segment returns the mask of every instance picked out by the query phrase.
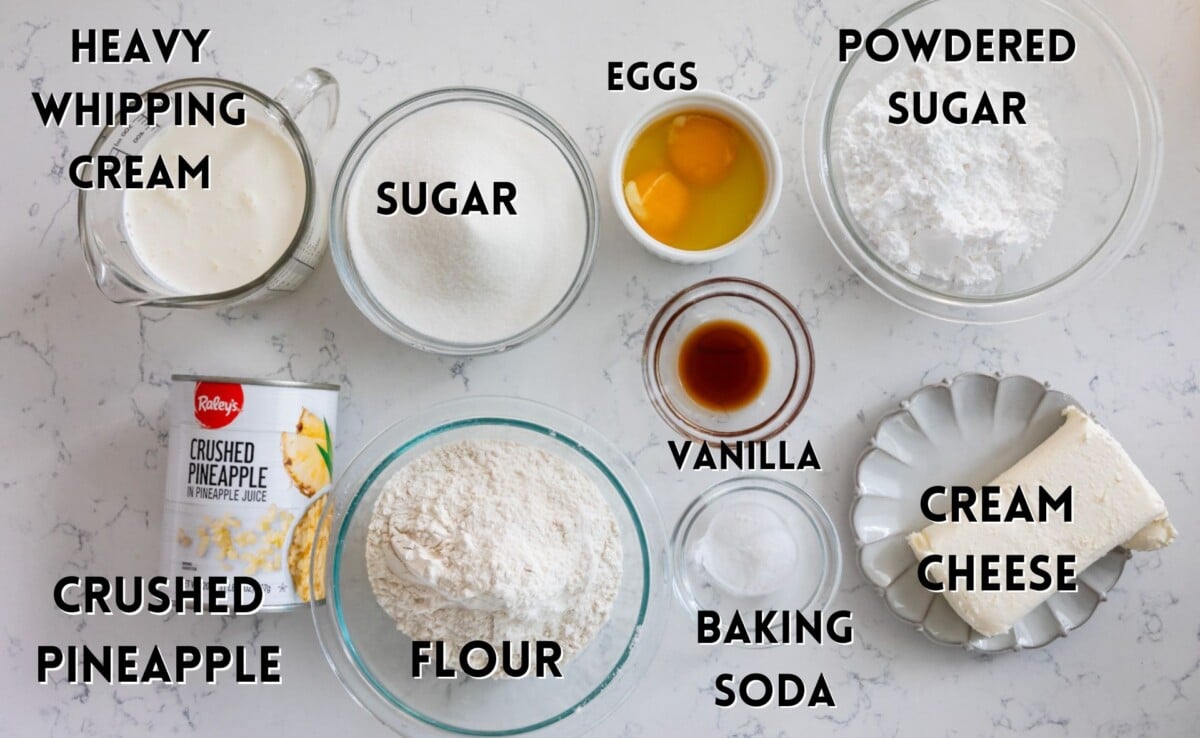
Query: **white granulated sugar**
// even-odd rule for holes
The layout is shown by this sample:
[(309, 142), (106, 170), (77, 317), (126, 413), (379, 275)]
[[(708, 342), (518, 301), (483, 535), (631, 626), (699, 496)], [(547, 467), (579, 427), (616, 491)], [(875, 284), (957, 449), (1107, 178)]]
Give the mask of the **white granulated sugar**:
[(896, 91), (966, 91), (969, 105), (985, 90), (998, 109), (1003, 88), (967, 66), (911, 66), (884, 79), (850, 111), (843, 125), (834, 133), (833, 148), (841, 169), (849, 209), (867, 237), (887, 261), (911, 275), (932, 277), (966, 287), (990, 284), (1045, 242), (1063, 198), (1065, 171), (1063, 152), (1031, 97), (1024, 108), (1025, 125), (953, 125), (941, 117), (931, 125), (889, 123), (889, 95)]
[[(490, 343), (515, 336), (545, 317), (568, 291), (583, 258), (587, 227), (585, 206), (575, 176), (561, 152), (544, 135), (511, 116), (481, 105), (445, 104), (418, 112), (389, 129), (368, 151), (350, 186), (347, 229), (350, 254), (366, 287), (383, 308), (412, 329), (441, 340), (469, 344)], [(427, 182), (430, 191), (438, 182), (456, 181), (459, 204), (465, 201), (471, 183), (478, 182), (490, 210), (494, 182), (511, 182), (516, 188), (515, 215), (473, 214), (444, 216), (431, 209), (416, 217), (400, 211), (388, 217), (377, 213), (379, 183), (396, 181), (395, 200), (401, 201), (400, 182)]]
[(376, 600), (409, 638), (445, 642), (454, 659), (460, 647), (471, 640), (485, 640), (500, 650), (502, 641), (552, 640), (561, 644), (564, 660), (584, 649), (608, 619), (621, 579), (622, 547), (613, 511), (594, 484), (574, 465), (537, 447), (506, 441), (460, 441), (434, 449), (403, 467), (388, 481), (376, 503), (368, 528), (366, 556), (368, 574)]

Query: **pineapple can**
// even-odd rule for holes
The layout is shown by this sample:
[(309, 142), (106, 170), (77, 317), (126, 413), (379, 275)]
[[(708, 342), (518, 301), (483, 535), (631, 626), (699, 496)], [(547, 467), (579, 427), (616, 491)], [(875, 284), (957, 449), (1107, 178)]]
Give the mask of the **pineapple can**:
[(333, 477), (333, 454), (339, 389), (337, 385), (174, 374), (169, 397), (170, 428), (163, 522), (163, 569), (166, 576), (251, 576), (263, 587), (263, 611), (287, 610), (324, 597), (324, 565), (331, 515), (322, 516)]

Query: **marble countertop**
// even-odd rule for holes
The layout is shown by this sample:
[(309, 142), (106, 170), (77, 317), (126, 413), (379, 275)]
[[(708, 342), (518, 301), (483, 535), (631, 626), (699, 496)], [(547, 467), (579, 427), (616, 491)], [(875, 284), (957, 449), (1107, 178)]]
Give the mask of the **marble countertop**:
[[(504, 0), (400, 4), (379, 0), (288, 3), (131, 1), (68, 4), (7, 0), (0, 11), (5, 153), (0, 195), (6, 268), (0, 272), (0, 417), (4, 417), (0, 557), (7, 595), (0, 609), (0, 736), (70, 736), (346, 734), (383, 737), (388, 732), (351, 701), (325, 665), (307, 613), (229, 618), (67, 617), (54, 609), (50, 585), (66, 573), (151, 574), (158, 565), (170, 374), (188, 372), (339, 382), (343, 386), (338, 454), (345, 459), (378, 430), (434, 401), (472, 394), (508, 394), (535, 398), (582, 417), (632, 455), (670, 525), (693, 496), (723, 475), (675, 473), (665, 442), (669, 434), (643, 395), (639, 364), (644, 328), (662, 300), (700, 277), (733, 274), (762, 279), (792, 299), (809, 322), (817, 351), (813, 400), (785, 437), (812, 441), (825, 468), (793, 476), (827, 508), (841, 531), (847, 564), (836, 604), (854, 610), (855, 643), (755, 651), (697, 646), (686, 618), (673, 601), (667, 634), (644, 683), (595, 736), (1080, 736), (1169, 738), (1195, 735), (1200, 716), (1199, 481), (1195, 448), (1200, 436), (1200, 246), (1200, 94), (1200, 2), (1173, 0), (1144, 4), (1100, 1), (1157, 88), (1164, 116), (1167, 160), (1156, 208), (1133, 250), (1111, 273), (1047, 316), (1008, 327), (963, 327), (916, 316), (885, 300), (853, 275), (826, 240), (812, 212), (801, 174), (801, 122), (810, 82), (841, 26), (878, 21), (882, 9), (868, 2), (641, 2), (627, 0), (582, 4)], [(298, 293), (270, 302), (214, 311), (139, 309), (109, 304), (90, 282), (77, 241), (74, 193), (63, 172), (69, 159), (90, 147), (95, 131), (43, 128), (30, 101), (31, 89), (141, 89), (176, 76), (217, 73), (270, 91), (310, 64), (330, 70), (342, 84), (341, 118), (320, 158), (327, 177), (363, 126), (397, 101), (430, 87), (470, 83), (511, 91), (546, 109), (576, 138), (601, 176), (623, 123), (662, 93), (606, 93), (606, 62), (616, 59), (695, 59), (701, 83), (749, 102), (776, 131), (787, 167), (782, 203), (760, 245), (712, 266), (685, 268), (655, 260), (621, 230), (604, 193), (604, 226), (595, 270), (576, 307), (546, 336), (507, 354), (462, 361), (406, 350), (367, 323), (343, 292), (329, 258)], [(1115, 590), (1086, 626), (1048, 648), (990, 658), (935, 646), (891, 615), (854, 566), (848, 518), (852, 466), (878, 418), (919, 386), (965, 371), (1022, 373), (1074, 394), (1116, 434), (1166, 498), (1181, 537), (1171, 549), (1134, 557)], [(35, 656), (38, 644), (280, 643), (285, 683), (271, 687), (191, 684), (179, 687), (37, 685)], [(71, 27), (175, 27), (212, 28), (202, 65), (72, 65), (69, 55)], [(837, 709), (716, 709), (711, 684), (718, 671), (825, 673)]]

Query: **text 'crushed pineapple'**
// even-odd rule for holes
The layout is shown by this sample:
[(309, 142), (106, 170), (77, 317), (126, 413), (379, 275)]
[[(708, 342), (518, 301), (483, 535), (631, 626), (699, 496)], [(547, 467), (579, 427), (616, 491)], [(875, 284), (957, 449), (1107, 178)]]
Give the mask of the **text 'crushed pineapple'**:
[[(250, 576), (262, 586), (264, 610), (291, 608), (323, 594), (325, 583), (310, 584), (311, 559), (319, 556), (322, 569), (327, 535), (317, 533), (326, 491), (332, 482), (333, 436), (337, 407), (337, 388), (329, 385), (175, 376), (171, 390), (171, 426), (164, 519), (164, 574), (214, 576), (233, 574)], [(203, 467), (205, 474), (192, 473)]]

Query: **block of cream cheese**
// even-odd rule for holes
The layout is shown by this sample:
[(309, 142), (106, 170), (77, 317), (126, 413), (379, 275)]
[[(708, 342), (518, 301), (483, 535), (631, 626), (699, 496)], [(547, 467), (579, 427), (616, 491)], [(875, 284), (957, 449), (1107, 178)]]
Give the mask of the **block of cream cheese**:
[[(1054, 434), (990, 484), (1000, 487), (1001, 509), (1006, 509), (1018, 484), (1028, 495), (1041, 485), (1055, 495), (1070, 485), (1073, 490), (1073, 522), (1067, 523), (1054, 511), (1047, 522), (950, 522), (933, 524), (909, 536), (907, 541), (919, 560), (931, 554), (952, 555), (980, 554), (1075, 555), (1076, 576), (1119, 544), (1143, 550), (1166, 546), (1176, 535), (1162, 499), (1114, 438), (1077, 407), (1064, 410), (1065, 422)], [(975, 630), (987, 637), (1007, 632), (1017, 621), (1050, 597), (1055, 591), (944, 591), (950, 606)], [(932, 580), (945, 583), (945, 564), (931, 564), (927, 572)], [(981, 571), (976, 557), (976, 575)]]

